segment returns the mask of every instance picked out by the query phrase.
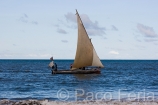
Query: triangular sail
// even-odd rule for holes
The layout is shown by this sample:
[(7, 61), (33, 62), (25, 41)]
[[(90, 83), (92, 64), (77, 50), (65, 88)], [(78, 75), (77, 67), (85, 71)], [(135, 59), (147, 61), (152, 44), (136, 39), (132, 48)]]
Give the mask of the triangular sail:
[(77, 47), (76, 56), (74, 62), (72, 66), (72, 68), (79, 68), (89, 66), (96, 66), (103, 67), (103, 66), (94, 48), (93, 47), (93, 46), (90, 39), (89, 38), (87, 33), (85, 29), (81, 19), (76, 9), (77, 20), (78, 26), (78, 40)]

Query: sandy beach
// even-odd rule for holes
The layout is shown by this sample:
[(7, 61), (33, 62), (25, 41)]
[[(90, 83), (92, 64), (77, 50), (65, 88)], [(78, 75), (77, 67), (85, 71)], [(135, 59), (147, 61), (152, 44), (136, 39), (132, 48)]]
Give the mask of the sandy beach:
[(120, 101), (122, 102), (118, 101), (74, 101), (70, 102), (72, 101), (68, 102), (57, 101), (41, 100), (23, 100), (19, 101), (5, 100), (0, 100), (0, 105), (158, 105), (158, 101), (148, 101), (144, 102), (132, 101)]

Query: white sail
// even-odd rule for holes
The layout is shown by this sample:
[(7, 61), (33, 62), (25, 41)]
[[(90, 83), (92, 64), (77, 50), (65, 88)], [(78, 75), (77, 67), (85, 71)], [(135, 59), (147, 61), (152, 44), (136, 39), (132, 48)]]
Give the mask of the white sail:
[(92, 66), (95, 66), (104, 67), (99, 58), (94, 48), (93, 50), (93, 57)]
[(89, 66), (93, 66), (104, 67), (101, 62), (92, 44), (90, 39), (89, 38), (84, 26), (80, 17), (76, 9), (77, 20), (78, 26), (78, 41), (77, 45), (76, 56), (74, 62), (72, 66), (72, 68), (79, 68)]

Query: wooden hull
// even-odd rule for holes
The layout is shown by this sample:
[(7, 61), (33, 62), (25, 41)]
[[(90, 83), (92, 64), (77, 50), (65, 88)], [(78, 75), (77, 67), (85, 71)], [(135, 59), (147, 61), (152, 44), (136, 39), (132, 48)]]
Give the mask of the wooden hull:
[(53, 69), (52, 74), (100, 74), (100, 70), (97, 69), (97, 70), (92, 69), (88, 70), (83, 70), (80, 69), (76, 70), (60, 70), (54, 71)]

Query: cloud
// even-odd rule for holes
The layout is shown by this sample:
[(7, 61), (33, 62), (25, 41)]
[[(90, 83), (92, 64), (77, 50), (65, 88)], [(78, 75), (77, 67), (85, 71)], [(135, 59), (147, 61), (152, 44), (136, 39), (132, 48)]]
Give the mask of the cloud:
[(146, 42), (153, 42), (158, 41), (158, 39), (145, 39)]
[(60, 26), (56, 24), (55, 26), (54, 24), (54, 27), (58, 27)]
[(136, 40), (136, 41), (141, 42), (143, 42), (141, 40), (137, 39)]
[(152, 27), (146, 26), (142, 24), (137, 24), (137, 27), (140, 32), (147, 37), (157, 37), (157, 35), (154, 31)]
[(66, 40), (60, 40), (64, 43), (68, 43), (68, 41)]
[[(104, 33), (105, 29), (106, 31), (105, 27), (100, 27), (98, 21), (92, 22), (89, 17), (85, 14), (81, 14), (80, 16), (86, 29), (88, 34), (91, 35), (97, 35), (102, 36), (100, 35), (105, 35), (105, 31)], [(70, 22), (77, 23), (76, 15), (75, 15), (72, 13), (67, 13), (65, 16), (67, 21)]]
[(25, 55), (28, 57), (32, 57), (35, 58), (33, 57), (37, 58), (35, 57), (44, 58), (48, 58), (52, 56), (51, 54), (36, 54), (32, 53), (32, 54)]
[(119, 30), (113, 25), (112, 26), (112, 30), (117, 31)]
[(111, 54), (118, 55), (120, 53), (116, 51), (110, 51), (109, 53)]
[(158, 45), (158, 43), (154, 43), (154, 45)]
[(26, 23), (28, 22), (28, 19), (26, 18), (28, 18), (26, 14), (25, 14), (21, 17), (20, 17), (19, 21)]
[(72, 13), (71, 14), (70, 12), (65, 15), (67, 21), (70, 22), (75, 22), (76, 24), (77, 18), (76, 20), (76, 15)]
[[(63, 20), (58, 19), (58, 24), (54, 27), (59, 27), (61, 25), (68, 27), (66, 28), (71, 28), (76, 29), (77, 28), (76, 24), (65, 23)], [(69, 22), (69, 20), (66, 21)], [(71, 21), (70, 20), (70, 22), (71, 22)], [(75, 21), (75, 23), (76, 23), (76, 22)], [(59, 26), (59, 24), (60, 24), (60, 25)]]
[(140, 49), (145, 49), (147, 47), (140, 45), (136, 45), (134, 46)]
[(25, 13), (24, 16), (25, 18), (29, 18), (28, 17)]
[(107, 39), (105, 36), (103, 39)]
[(20, 17), (19, 21), (23, 22), (24, 23), (29, 23), (33, 24), (38, 25), (38, 22), (36, 21), (30, 21), (27, 14), (22, 14), (24, 15)]
[(101, 36), (101, 35), (105, 34), (105, 32), (101, 30), (91, 29), (87, 29), (87, 31), (88, 35), (93, 36), (97, 36), (95, 35)]
[(33, 21), (30, 23), (37, 25), (38, 25), (38, 22), (37, 21)]
[(122, 40), (118, 40), (120, 42), (124, 42)]
[(67, 32), (65, 30), (61, 29), (57, 29), (57, 31), (58, 33), (67, 34)]
[[(23, 55), (19, 52), (17, 53), (10, 51), (12, 50), (2, 50), (0, 53), (0, 57), (5, 59), (8, 58), (6, 59), (10, 58), (8, 59), (12, 58), (15, 58), (21, 56), (19, 55)], [(14, 46), (14, 45), (13, 44), (13, 46)]]

